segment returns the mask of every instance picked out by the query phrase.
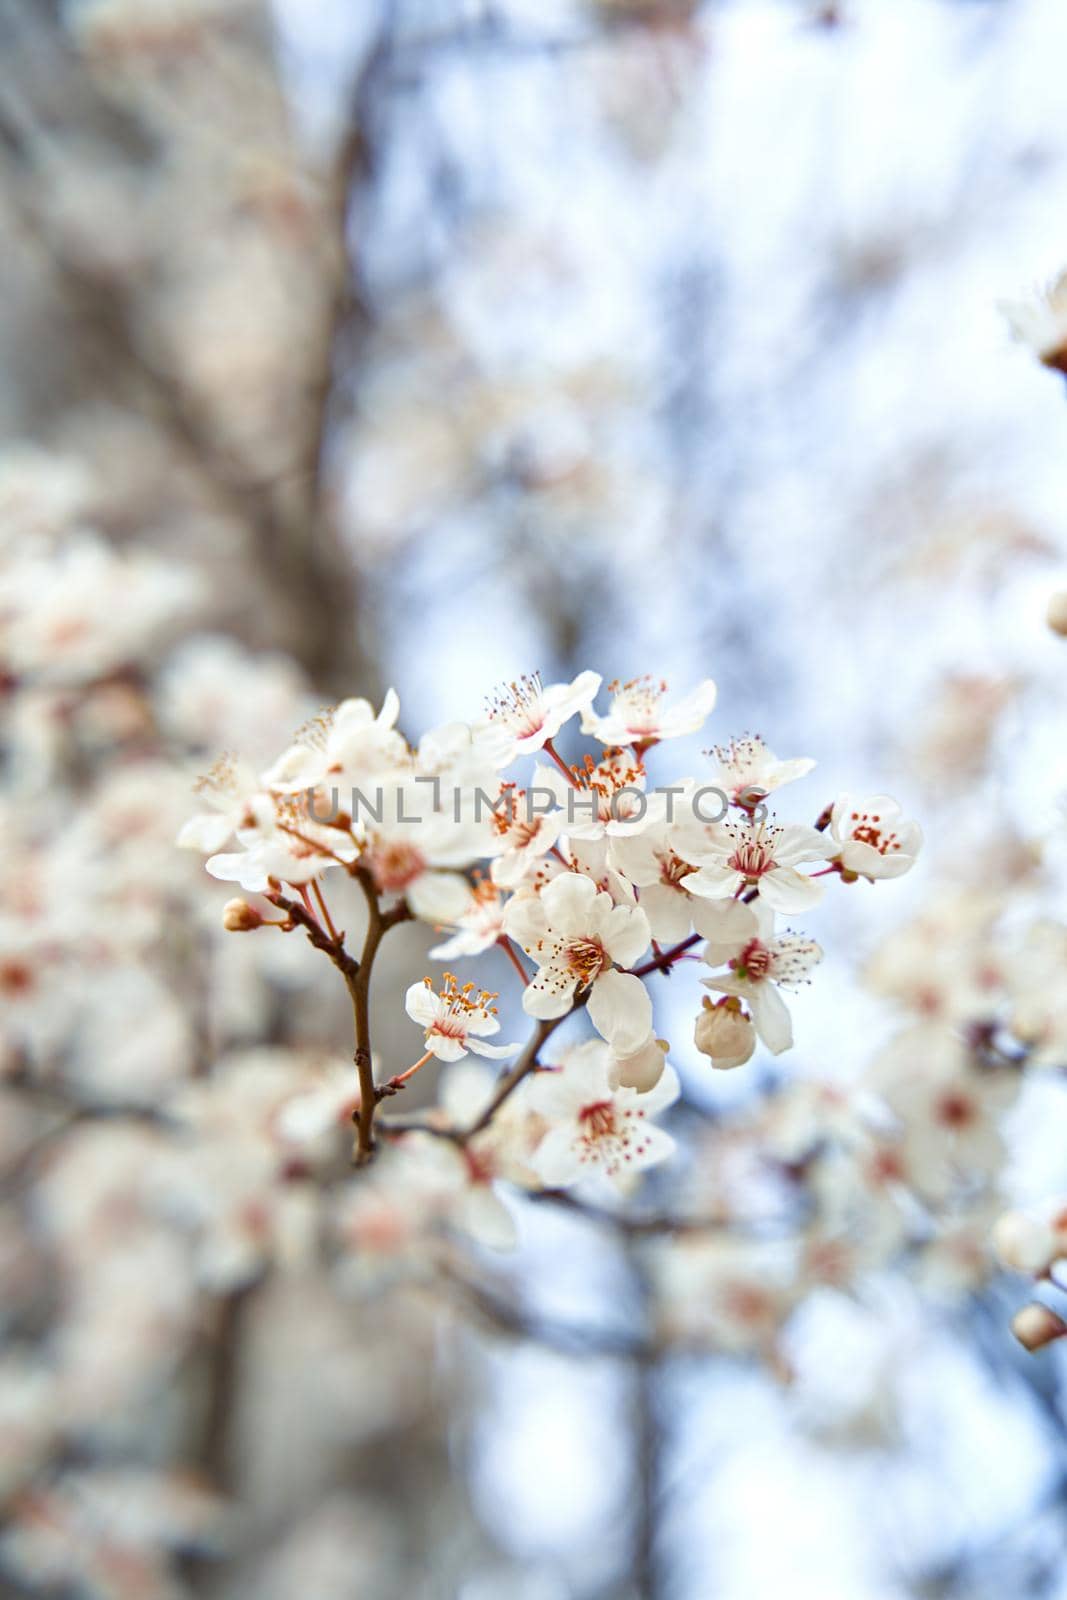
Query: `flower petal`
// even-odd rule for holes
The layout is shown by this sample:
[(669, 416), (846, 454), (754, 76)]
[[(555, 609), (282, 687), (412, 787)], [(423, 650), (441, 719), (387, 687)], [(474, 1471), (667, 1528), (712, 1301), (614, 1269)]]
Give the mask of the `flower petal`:
[(793, 1045), (792, 1019), (785, 1003), (772, 981), (766, 980), (749, 986), (746, 997), (758, 1035), (772, 1053), (779, 1054)]
[(540, 970), (523, 991), (523, 1008), (526, 1014), (541, 1020), (546, 1020), (565, 1015), (572, 1007), (577, 978), (567, 970), (549, 963)]
[(777, 867), (759, 879), (759, 895), (775, 910), (788, 913), (802, 911), (815, 904), (823, 897), (824, 884), (802, 874), (793, 867)]
[(593, 985), (588, 1002), (588, 1011), (594, 1027), (611, 1045), (614, 1052), (623, 1056), (635, 1053), (647, 1039), (652, 1027), (652, 1003), (647, 990), (640, 978), (616, 971), (611, 971), (601, 975)]
[(421, 981), (411, 984), (405, 995), (405, 1010), (410, 1018), (424, 1028), (429, 1026), (439, 1017), (441, 1006), (439, 997), (427, 983)]

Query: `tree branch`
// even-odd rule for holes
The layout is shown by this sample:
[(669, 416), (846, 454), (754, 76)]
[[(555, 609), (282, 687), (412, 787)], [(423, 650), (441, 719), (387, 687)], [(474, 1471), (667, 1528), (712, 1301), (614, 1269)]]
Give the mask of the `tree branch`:
[(369, 872), (357, 864), (347, 870), (361, 885), (367, 905), (368, 921), (360, 958), (356, 959), (346, 950), (343, 931), (334, 936), (327, 931), (308, 907), (276, 890), (265, 897), (287, 915), (289, 928), (301, 927), (314, 947), (326, 954), (345, 980), (352, 1004), (356, 1041), (354, 1059), (359, 1080), (360, 1092), (354, 1159), (359, 1165), (369, 1160), (375, 1148), (373, 1133), (374, 1114), (380, 1096), (374, 1080), (371, 1043), (370, 986), (374, 962), (380, 943), (388, 931), (412, 916), (404, 900), (387, 912), (382, 911), (376, 886)]

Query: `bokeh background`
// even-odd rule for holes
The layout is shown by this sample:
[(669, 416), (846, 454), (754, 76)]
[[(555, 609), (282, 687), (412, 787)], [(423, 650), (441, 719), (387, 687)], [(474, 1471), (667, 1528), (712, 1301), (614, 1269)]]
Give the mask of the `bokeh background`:
[[(526, 670), (717, 679), (720, 702), (701, 744), (749, 731), (820, 764), (805, 790), (812, 817), (842, 788), (897, 794), (928, 834), (921, 867), (905, 882), (838, 896), (822, 915), (825, 970), (796, 1006), (798, 1046), (784, 1070), (848, 1081), (895, 1025), (892, 1002), (862, 981), (891, 930), (957, 892), (1057, 904), (1061, 869), (1064, 645), (1042, 620), (1067, 566), (1067, 412), (1060, 380), (1011, 339), (996, 302), (1067, 261), (1067, 11), (1060, 0), (498, 0), (0, 0), (0, 681), (4, 719), (0, 1301), (0, 1559), (3, 1593), (141, 1597), (745, 1600), (999, 1600), (1067, 1595), (1067, 1462), (1058, 1358), (1016, 1354), (1004, 1325), (1018, 1294), (995, 1278), (950, 1300), (902, 1273), (807, 1308), (792, 1334), (793, 1380), (721, 1352), (649, 1365), (627, 1357), (623, 1328), (642, 1310), (632, 1260), (565, 1215), (526, 1215), (510, 1278), (522, 1315), (478, 1315), (425, 1286), (344, 1285), (306, 1268), (307, 1206), (265, 1178), (263, 1087), (347, 1051), (344, 1005), (296, 941), (226, 939), (217, 925), (226, 892), (172, 846), (196, 777), (227, 749), (265, 765), (306, 717), (339, 696), (400, 689), (406, 731), (477, 714), (494, 684)], [(1029, 1086), (1012, 1118), (1004, 1193), (1018, 1199), (1064, 1185), (1067, 1101), (1054, 1073)], [(691, 1006), (667, 994), (664, 1009), (690, 1107), (715, 1122), (775, 1086), (768, 1066), (715, 1079), (690, 1046)], [(383, 1049), (410, 1049), (398, 997), (432, 939), (405, 929), (380, 976)]]

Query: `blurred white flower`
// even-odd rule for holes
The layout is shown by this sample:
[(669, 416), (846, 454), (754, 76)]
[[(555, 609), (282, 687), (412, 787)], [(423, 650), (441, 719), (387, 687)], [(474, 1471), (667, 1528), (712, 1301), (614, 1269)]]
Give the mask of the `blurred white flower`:
[(1009, 1270), (1035, 1277), (1045, 1276), (1056, 1262), (1067, 1255), (1067, 1199), (1061, 1196), (1044, 1202), (1039, 1207), (1004, 1212), (997, 1220), (992, 1231), (992, 1246), (1000, 1263)]
[(1008, 322), (1016, 338), (1029, 346), (1044, 364), (1058, 370), (1067, 370), (1067, 271), (1063, 271), (1045, 287), (1034, 290), (1024, 298), (999, 301), (999, 309)]

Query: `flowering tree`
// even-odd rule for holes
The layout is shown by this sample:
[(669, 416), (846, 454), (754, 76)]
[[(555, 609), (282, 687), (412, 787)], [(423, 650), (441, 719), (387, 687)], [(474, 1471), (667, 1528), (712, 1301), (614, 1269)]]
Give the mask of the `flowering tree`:
[[(722, 999), (705, 999), (694, 1036), (714, 1067), (736, 1067), (753, 1055), (757, 1033), (775, 1054), (789, 1048), (793, 1029), (781, 991), (805, 981), (822, 954), (812, 939), (774, 931), (775, 912), (804, 911), (820, 900), (826, 874), (850, 883), (898, 876), (913, 864), (922, 837), (890, 798), (841, 799), (823, 810), (815, 827), (773, 823), (763, 802), (771, 789), (811, 769), (811, 761), (778, 762), (757, 737), (720, 753), (717, 769), (731, 791), (689, 780), (647, 793), (645, 754), (671, 735), (696, 731), (716, 699), (709, 679), (675, 708), (663, 707), (666, 684), (614, 683), (606, 717), (591, 709), (602, 680), (588, 671), (568, 685), (523, 678), (497, 696), (481, 724), (447, 724), (411, 747), (395, 729), (400, 703), (392, 691), (379, 714), (364, 700), (350, 700), (314, 722), (257, 783), (247, 768), (224, 762), (204, 784), (214, 810), (190, 819), (180, 842), (209, 850), (235, 836), (239, 850), (209, 855), (208, 872), (262, 894), (280, 918), (241, 898), (226, 905), (223, 924), (231, 931), (301, 928), (342, 974), (353, 1002), (358, 1080), (356, 1159), (374, 1154), (375, 1111), (431, 1060), (519, 1056), (471, 1127), (435, 1129), (464, 1147), (472, 1134), (491, 1130), (498, 1114), (539, 1068), (540, 1051), (565, 1018), (584, 1008), (600, 1040), (561, 1068), (558, 1084), (532, 1092), (532, 1118), (510, 1116), (513, 1150), (500, 1149), (501, 1174), (527, 1165), (557, 1188), (598, 1170), (622, 1183), (673, 1148), (661, 1130), (640, 1121), (677, 1098), (677, 1078), (656, 1035), (646, 979), (669, 971), (703, 941), (705, 961), (721, 971), (702, 981)], [(521, 1007), (539, 1024), (526, 1047), (486, 1043), (500, 1029), (493, 995), (447, 973), (439, 990), (429, 977), (407, 990), (406, 1012), (424, 1031), (425, 1054), (403, 1071), (376, 1077), (371, 1046), (370, 983), (379, 943), (388, 930), (411, 915), (446, 924), (452, 935), (438, 953), (473, 956), (497, 943), (506, 951), (523, 986)], [(367, 902), (367, 929), (360, 958), (352, 956), (327, 907), (322, 880), (336, 868), (358, 881)], [(553, 742), (578, 713), (605, 752), (568, 768)], [(541, 753), (554, 765), (536, 764), (526, 787), (498, 776), (520, 758)], [(468, 1181), (484, 1184), (498, 1172), (475, 1162)], [(349, 1109), (353, 1088), (339, 1084), (340, 1106)], [(563, 1121), (543, 1123), (550, 1106)]]
[[(1062, 1557), (1061, 1289), (1065, 1251), (1061, 1070), (1067, 1051), (1057, 762), (1063, 583), (1033, 572), (1057, 556), (1057, 379), (1064, 367), (1063, 282), (1005, 309), (1027, 349), (1014, 350), (994, 308), (1032, 231), (1059, 215), (1055, 7), (732, 5), (650, 0), (268, 8), (258, 0), (0, 0), (0, 214), (6, 239), (0, 468), (0, 1569), (3, 1592), (94, 1600), (359, 1600), (445, 1594), (706, 1599), (712, 1593), (1056, 1594)], [(670, 676), (602, 683), (587, 661), (665, 664)], [(516, 677), (474, 712), (484, 683), (540, 658), (553, 681)], [(880, 1549), (876, 1569), (848, 1564), (860, 1527)], [(1047, 58), (1048, 98), (1028, 88)]]

